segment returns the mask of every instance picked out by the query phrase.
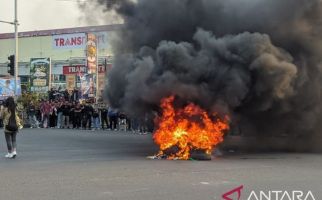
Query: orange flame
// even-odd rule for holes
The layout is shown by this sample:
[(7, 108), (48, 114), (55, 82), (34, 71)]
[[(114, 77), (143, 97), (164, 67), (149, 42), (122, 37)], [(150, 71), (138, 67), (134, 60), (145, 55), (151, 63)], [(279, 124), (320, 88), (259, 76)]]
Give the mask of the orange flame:
[(178, 147), (178, 151), (167, 156), (168, 159), (180, 159), (185, 160), (189, 159), (191, 150), (203, 150), (210, 155), (214, 147), (223, 141), (224, 132), (229, 129), (228, 121), (228, 117), (221, 119), (215, 114), (210, 118), (206, 111), (205, 111), (195, 104), (191, 103), (181, 109), (174, 109), (173, 104), (174, 96), (170, 96), (170, 97), (162, 99), (161, 106), (163, 112), (162, 116), (156, 119), (158, 129), (155, 131), (154, 138), (155, 143), (161, 148), (157, 156), (161, 156), (164, 155), (164, 151), (172, 147)]

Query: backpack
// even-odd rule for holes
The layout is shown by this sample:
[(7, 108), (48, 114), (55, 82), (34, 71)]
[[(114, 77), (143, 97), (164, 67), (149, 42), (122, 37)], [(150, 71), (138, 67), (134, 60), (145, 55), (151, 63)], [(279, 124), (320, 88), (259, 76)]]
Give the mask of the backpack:
[(11, 114), (10, 118), (9, 119), (8, 123), (5, 128), (7, 130), (13, 132), (18, 131), (18, 127), (16, 121), (15, 115)]

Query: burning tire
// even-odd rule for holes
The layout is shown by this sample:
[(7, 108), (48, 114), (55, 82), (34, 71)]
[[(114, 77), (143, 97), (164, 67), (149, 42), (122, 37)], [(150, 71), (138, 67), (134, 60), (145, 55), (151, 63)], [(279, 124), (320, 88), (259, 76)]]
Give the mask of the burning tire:
[(194, 160), (207, 161), (211, 160), (211, 154), (206, 153), (204, 150), (192, 150), (190, 153), (190, 158)]

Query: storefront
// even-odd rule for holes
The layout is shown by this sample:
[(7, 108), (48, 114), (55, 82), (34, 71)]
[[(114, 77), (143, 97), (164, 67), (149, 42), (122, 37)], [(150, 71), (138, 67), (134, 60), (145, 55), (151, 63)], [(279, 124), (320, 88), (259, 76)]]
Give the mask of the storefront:
[[(120, 29), (121, 25), (106, 25), (104, 26), (97, 26), (50, 30), (26, 32), (19, 33), (19, 63), (18, 72), (21, 82), (22, 91), (32, 91), (43, 92), (52, 87), (58, 89), (66, 89), (70, 90), (75, 87), (80, 88), (85, 79), (85, 74), (91, 74), (91, 81), (94, 77), (95, 81), (98, 85), (98, 91), (102, 90), (105, 80), (106, 74), (111, 67), (113, 55), (110, 43), (110, 39), (115, 32)], [(0, 74), (8, 76), (7, 68), (8, 56), (14, 55), (14, 35), (11, 33), (7, 34), (0, 34)], [(90, 64), (96, 69), (98, 63), (98, 72), (89, 72), (88, 53), (93, 53), (93, 48), (88, 50), (89, 36), (94, 37), (95, 41), (94, 47), (96, 47), (95, 62)], [(33, 71), (33, 66), (32, 61), (39, 59), (41, 60), (48, 59), (49, 64), (48, 69), (42, 65)], [(38, 86), (44, 84), (42, 90), (35, 88), (34, 84)], [(99, 76), (97, 81), (96, 76)]]
[[(84, 75), (88, 74), (88, 68), (83, 64), (60, 64), (53, 68), (51, 81), (52, 79), (52, 85), (51, 87), (56, 89), (59, 90), (63, 90), (67, 89), (71, 91), (75, 88), (81, 88), (81, 78), (85, 76)], [(105, 84), (106, 74), (111, 68), (112, 66), (112, 57), (108, 57), (99, 61), (98, 68), (98, 91), (104, 90), (103, 89)]]

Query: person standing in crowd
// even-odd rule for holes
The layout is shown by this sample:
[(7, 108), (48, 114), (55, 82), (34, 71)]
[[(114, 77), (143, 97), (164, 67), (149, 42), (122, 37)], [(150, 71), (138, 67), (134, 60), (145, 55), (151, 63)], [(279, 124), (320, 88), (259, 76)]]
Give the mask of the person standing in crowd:
[(41, 105), (39, 102), (38, 104), (34, 104), (36, 109), (35, 114), (36, 118), (38, 122), (38, 127), (42, 121)]
[(66, 89), (63, 94), (64, 96), (65, 101), (69, 102), (70, 100), (70, 95), (68, 89)]
[(143, 117), (139, 118), (139, 132), (140, 134), (144, 134), (144, 135), (148, 133), (148, 116), (146, 113)]
[(54, 128), (56, 127), (57, 115), (57, 110), (55, 102), (51, 102), (51, 108), (49, 118), (49, 126), (50, 128)]
[(130, 129), (133, 133), (137, 133), (141, 132), (139, 130), (139, 117), (135, 115), (133, 115), (130, 117), (131, 123), (131, 129)]
[(43, 128), (47, 128), (49, 123), (49, 115), (51, 111), (51, 104), (50, 106), (49, 101), (44, 101), (44, 102), (41, 107), (42, 119)]
[[(0, 117), (0, 128), (4, 127), (3, 126), (3, 119), (1, 115)], [(2, 100), (0, 103), (0, 111), (3, 110), (4, 106), (3, 105), (4, 102)]]
[(118, 113), (117, 109), (115, 109), (111, 107), (109, 107), (108, 111), (109, 121), (110, 123), (109, 128), (110, 126), (111, 130), (117, 130), (118, 118)]
[(123, 112), (119, 112), (118, 117), (118, 126), (120, 127), (118, 127), (120, 131), (127, 131), (127, 117), (125, 113)]
[(78, 102), (79, 98), (79, 90), (76, 88), (74, 88), (74, 89), (71, 96), (71, 101), (73, 101)]
[(43, 113), (45, 102), (43, 99), (41, 99), (39, 107), (40, 118), (39, 122), (40, 121), (43, 126), (43, 120), (44, 118)]
[(31, 128), (39, 128), (39, 122), (37, 121), (36, 114), (36, 108), (33, 102), (31, 102), (27, 109), (27, 111), (29, 122), (31, 126)]
[(70, 107), (68, 102), (64, 102), (64, 104), (62, 105), (62, 109), (63, 115), (62, 120), (63, 124), (62, 122), (62, 128), (69, 128), (69, 113)]
[(75, 125), (74, 121), (75, 122), (74, 114), (75, 106), (75, 102), (71, 103), (70, 104), (69, 116), (70, 126), (71, 124), (72, 128), (75, 128), (74, 123)]
[(62, 105), (63, 103), (62, 102), (58, 102), (57, 107), (57, 128), (62, 128), (62, 115), (63, 117)]
[(92, 122), (91, 120), (93, 112), (93, 108), (87, 101), (83, 109), (83, 129), (86, 130), (87, 126), (89, 131), (91, 128)]
[(74, 116), (73, 127), (79, 129), (81, 128), (82, 110), (82, 108), (80, 104), (78, 103), (77, 102), (74, 110)]
[(54, 100), (54, 96), (55, 92), (53, 88), (51, 88), (49, 92), (48, 90), (48, 97), (50, 101)]
[(108, 114), (108, 109), (107, 105), (103, 104), (101, 108), (100, 109), (101, 126), (104, 131), (104, 124), (106, 124), (106, 129), (109, 129)]
[(132, 128), (132, 122), (131, 118), (127, 115), (126, 116), (126, 122), (127, 130), (130, 130), (131, 132)]
[(93, 120), (93, 127), (94, 129), (92, 130), (99, 130), (99, 111), (97, 106), (95, 106), (95, 108), (93, 110), (93, 116), (92, 114)]
[(17, 150), (16, 137), (18, 130), (23, 128), (19, 117), (16, 110), (16, 105), (14, 101), (13, 97), (9, 97), (6, 101), (5, 103), (5, 107), (0, 111), (0, 115), (3, 120), (5, 137), (6, 139), (8, 153), (4, 156), (7, 158), (15, 158), (17, 155)]

